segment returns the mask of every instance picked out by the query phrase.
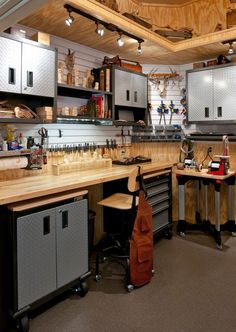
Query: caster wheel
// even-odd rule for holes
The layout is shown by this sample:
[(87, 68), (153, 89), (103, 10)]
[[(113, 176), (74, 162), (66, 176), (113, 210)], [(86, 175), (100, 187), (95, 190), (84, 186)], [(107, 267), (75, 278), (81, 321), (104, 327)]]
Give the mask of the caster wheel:
[(165, 231), (164, 236), (165, 238), (170, 240), (171, 239), (173, 235), (171, 230), (169, 229)]
[(217, 244), (217, 249), (222, 250), (223, 249), (222, 245)]
[(84, 281), (85, 282), (81, 282), (77, 288), (75, 289), (75, 293), (81, 297), (83, 297), (87, 294), (88, 290), (88, 287), (86, 282)]
[(132, 284), (128, 284), (130, 285), (127, 285), (127, 291), (130, 292), (134, 290), (134, 286)]
[(99, 275), (95, 275), (95, 281), (99, 282), (102, 278), (101, 274), (97, 274)]
[(108, 260), (108, 257), (103, 257), (103, 261), (105, 264)]
[(17, 331), (22, 332), (28, 332), (29, 330), (29, 321), (27, 316), (23, 316), (23, 317), (17, 320), (17, 325), (16, 323)]
[(179, 233), (181, 237), (185, 238), (185, 236), (186, 236), (184, 232), (181, 232)]
[(234, 237), (236, 237), (236, 232), (232, 232), (231, 235)]
[(152, 276), (154, 276), (155, 272), (154, 268), (153, 270), (152, 268)]

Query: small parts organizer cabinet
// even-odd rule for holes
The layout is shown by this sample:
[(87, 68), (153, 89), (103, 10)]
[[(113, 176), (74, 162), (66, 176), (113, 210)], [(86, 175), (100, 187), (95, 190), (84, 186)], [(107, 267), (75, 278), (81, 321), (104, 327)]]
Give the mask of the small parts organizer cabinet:
[(172, 202), (171, 193), (171, 171), (164, 171), (161, 172), (145, 175), (144, 176), (145, 187), (147, 191), (147, 199), (152, 207), (152, 211), (153, 217), (152, 219), (153, 223), (153, 231), (154, 235), (159, 232), (163, 230), (166, 237), (170, 239), (172, 236), (172, 225), (171, 200)]
[(88, 266), (88, 214), (87, 191), (80, 192), (61, 196), (44, 199), (38, 199), (37, 204), (27, 203), (12, 205), (8, 206), (10, 218), (10, 226), (12, 266), (13, 273), (11, 301), (11, 315), (20, 331), (29, 331), (29, 326), (27, 312), (32, 308), (36, 307), (66, 289), (74, 287), (78, 292), (79, 295), (84, 296), (87, 292), (87, 287), (84, 281), (90, 274)]

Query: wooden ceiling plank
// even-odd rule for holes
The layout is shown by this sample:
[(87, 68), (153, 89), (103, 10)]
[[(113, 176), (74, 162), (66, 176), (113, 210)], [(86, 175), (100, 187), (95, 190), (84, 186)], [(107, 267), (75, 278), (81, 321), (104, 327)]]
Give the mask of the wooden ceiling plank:
[(179, 8), (185, 6), (187, 6), (193, 3), (199, 1), (197, 0), (159, 0), (161, 1), (155, 0), (148, 0), (150, 1), (144, 0), (146, 1), (140, 0), (131, 0), (138, 5), (149, 7), (151, 6), (154, 7), (162, 7)]
[[(109, 54), (118, 54), (124, 58), (131, 58), (136, 61), (144, 63), (177, 64), (189, 63), (209, 59), (227, 51), (227, 45), (223, 46), (219, 42), (236, 38), (236, 27), (202, 36), (175, 42), (170, 41), (163, 37), (159, 36), (154, 32), (141, 26), (135, 22), (114, 11), (94, 0), (72, 0), (68, 1), (62, 0), (50, 0), (47, 5), (28, 16), (19, 23), (53, 35), (103, 51)], [(97, 18), (107, 22), (111, 22), (126, 31), (145, 40), (142, 46), (142, 55), (136, 56), (137, 43), (132, 43), (127, 39), (126, 45), (122, 49), (117, 47), (116, 42), (115, 32), (106, 31), (104, 38), (96, 37), (94, 24), (95, 23), (75, 13), (72, 15), (76, 18), (74, 24), (69, 28), (65, 28), (64, 23), (64, 19), (68, 16), (64, 7), (65, 2), (84, 11)], [(218, 49), (221, 53), (217, 52)]]

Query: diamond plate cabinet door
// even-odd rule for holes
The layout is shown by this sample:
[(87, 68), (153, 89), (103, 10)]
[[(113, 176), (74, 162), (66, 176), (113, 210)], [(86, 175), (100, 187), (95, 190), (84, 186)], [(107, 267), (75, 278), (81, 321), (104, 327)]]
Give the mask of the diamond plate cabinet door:
[(42, 96), (49, 97), (54, 97), (55, 93), (55, 51), (39, 47), (34, 45), (23, 43), (22, 46), (22, 93), (30, 95)]
[(143, 108), (147, 109), (147, 76), (143, 74), (135, 73), (128, 71), (120, 69), (115, 68), (114, 70), (115, 90), (114, 88), (115, 94), (115, 105), (121, 106), (125, 106)]
[(213, 79), (212, 70), (205, 70), (207, 71), (191, 72), (187, 74), (187, 91), (188, 113), (188, 122), (202, 122), (206, 121), (213, 120)]
[(30, 214), (17, 219), (17, 286), (18, 310), (32, 303), (55, 290), (56, 288), (56, 250), (55, 227), (55, 209), (49, 209), (44, 211)]
[(21, 92), (21, 42), (1, 37), (0, 38), (0, 91), (19, 93)]
[(228, 66), (230, 67), (219, 68), (214, 71), (214, 120), (236, 120), (236, 66)]
[(187, 71), (187, 93), (188, 115), (188, 121), (193, 123), (206, 122), (224, 123), (233, 121), (236, 122), (236, 97), (235, 93), (236, 89), (236, 68), (235, 64), (228, 64), (209, 69), (210, 68), (191, 71)]
[(74, 280), (88, 271), (88, 214), (87, 199), (83, 199), (83, 200), (60, 206), (61, 207), (56, 208), (56, 227), (57, 249), (57, 287), (60, 287)]
[(132, 84), (132, 76), (130, 72), (123, 71), (118, 69), (115, 69), (114, 73), (115, 81), (115, 92), (114, 90), (115, 105), (124, 106), (132, 106), (132, 101), (131, 97), (132, 91), (131, 92)]

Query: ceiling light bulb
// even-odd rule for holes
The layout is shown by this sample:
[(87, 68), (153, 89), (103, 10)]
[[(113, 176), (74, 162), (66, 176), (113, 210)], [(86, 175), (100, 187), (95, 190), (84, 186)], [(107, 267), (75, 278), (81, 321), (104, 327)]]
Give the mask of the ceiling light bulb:
[(71, 26), (72, 25), (74, 21), (74, 17), (69, 14), (68, 18), (65, 20), (65, 24), (68, 26)]
[(99, 27), (99, 25), (97, 22), (96, 25), (97, 26), (95, 31), (99, 36), (103, 36), (104, 34), (104, 28), (103, 27)]
[(120, 34), (118, 39), (117, 40), (118, 46), (121, 47), (124, 45), (124, 41), (122, 39), (122, 35)]
[(100, 28), (99, 31), (100, 36), (103, 36), (104, 34), (104, 29), (102, 28)]
[(228, 54), (233, 54), (234, 52), (233, 43), (230, 43), (229, 49), (228, 50)]
[(139, 56), (142, 52), (141, 46), (141, 42), (140, 41), (138, 47), (137, 52)]

